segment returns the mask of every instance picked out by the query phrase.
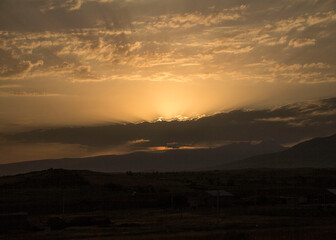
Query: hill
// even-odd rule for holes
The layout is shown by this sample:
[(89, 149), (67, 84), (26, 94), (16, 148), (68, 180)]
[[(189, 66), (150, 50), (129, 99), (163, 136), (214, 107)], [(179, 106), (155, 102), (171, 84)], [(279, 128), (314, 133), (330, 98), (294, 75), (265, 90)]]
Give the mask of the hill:
[(163, 151), (143, 152), (138, 152), (122, 155), (108, 155), (83, 158), (50, 159), (46, 160), (31, 161), (0, 165), (0, 175), (8, 175), (43, 170), (51, 168), (57, 168), (81, 170), (87, 170), (103, 172), (147, 171), (191, 171), (210, 168), (215, 166), (233, 161), (242, 159), (260, 154), (280, 151), (286, 148), (273, 142), (262, 142), (258, 144), (244, 143), (235, 143), (216, 148), (202, 149), (179, 149)]
[(275, 153), (265, 154), (260, 155), (241, 160), (236, 161), (219, 166), (215, 169), (231, 169), (254, 168), (336, 168), (336, 134), (331, 136), (322, 138), (315, 138), (311, 140), (303, 142), (283, 151)]

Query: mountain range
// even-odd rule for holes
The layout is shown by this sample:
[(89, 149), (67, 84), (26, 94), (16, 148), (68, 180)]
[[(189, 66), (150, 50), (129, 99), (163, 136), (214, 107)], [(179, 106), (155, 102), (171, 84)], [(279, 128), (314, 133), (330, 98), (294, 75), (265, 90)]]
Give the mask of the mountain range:
[(233, 169), (254, 168), (336, 168), (336, 134), (328, 137), (316, 138), (300, 143), (288, 149), (273, 142), (262, 142), (258, 144), (253, 144), (245, 142), (234, 143), (216, 148), (200, 149), (177, 149), (162, 151), (142, 151), (121, 155), (109, 155), (80, 158), (50, 159), (4, 164), (0, 165), (0, 175), (8, 175), (43, 170), (51, 168), (57, 168), (106, 172), (144, 171), (142, 172), (155, 171), (188, 171), (211, 170)]
[(259, 155), (236, 161), (217, 166), (217, 169), (232, 169), (255, 168), (336, 168), (336, 134), (328, 137), (319, 138), (315, 138), (311, 140), (300, 143), (286, 150), (274, 153), (266, 154)]
[(0, 165), (0, 175), (6, 175), (22, 173), (33, 171), (38, 171), (53, 168), (58, 168), (80, 170), (89, 170), (103, 172), (147, 171), (191, 171), (207, 169), (226, 163), (265, 153), (271, 153), (286, 149), (275, 142), (269, 141), (265, 141), (258, 144), (252, 144), (248, 142), (242, 142), (234, 143), (215, 148), (199, 149), (174, 149), (162, 151), (140, 151), (122, 155), (106, 155), (82, 158), (75, 158), (53, 159), (30, 161), (6, 164)]

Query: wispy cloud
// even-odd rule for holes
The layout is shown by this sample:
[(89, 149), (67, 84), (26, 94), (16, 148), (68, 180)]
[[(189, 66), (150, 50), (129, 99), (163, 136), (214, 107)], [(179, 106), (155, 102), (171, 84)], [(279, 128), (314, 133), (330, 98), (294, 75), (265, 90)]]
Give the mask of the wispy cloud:
[(216, 25), (220, 24), (225, 21), (229, 21), (236, 20), (241, 18), (241, 12), (245, 10), (248, 7), (245, 5), (241, 5), (241, 6), (228, 9), (224, 9), (218, 12), (213, 12), (209, 14), (205, 14), (200, 12), (187, 13), (181, 14), (174, 14), (162, 15), (155, 17), (150, 17), (143, 19), (140, 21), (135, 21), (131, 23), (136, 26), (144, 27), (148, 30), (151, 31), (164, 28), (170, 28), (174, 29), (179, 28), (192, 28), (196, 26), (206, 26), (208, 27), (212, 25)]
[[(47, 102), (60, 111), (54, 116), (66, 116), (75, 109), (84, 113), (75, 119), (75, 124), (86, 115), (90, 122), (152, 120), (164, 115), (172, 118), (179, 115), (191, 117), (246, 105), (248, 98), (251, 105), (272, 102), (285, 103), (291, 101), (333, 96), (336, 82), (335, 40), (336, 36), (336, 17), (334, 1), (248, 1), (243, 4), (234, 1), (162, 0), (97, 0), (21, 1), (3, 0), (0, 10), (0, 85), (1, 91), (2, 121), (10, 122), (9, 118), (33, 119), (27, 115), (42, 107), (34, 100), (34, 96), (50, 96)], [(27, 111), (14, 112), (11, 108), (13, 104)], [(56, 119), (44, 115), (44, 122)], [(170, 83), (177, 84), (167, 90)]]
[(291, 39), (288, 44), (291, 47), (300, 47), (312, 45), (315, 45), (316, 41), (315, 39)]
[(15, 91), (11, 90), (12, 91), (0, 91), (0, 97), (16, 96), (17, 97), (55, 97), (62, 96), (62, 94), (52, 93), (43, 92), (37, 91), (27, 91), (19, 90)]

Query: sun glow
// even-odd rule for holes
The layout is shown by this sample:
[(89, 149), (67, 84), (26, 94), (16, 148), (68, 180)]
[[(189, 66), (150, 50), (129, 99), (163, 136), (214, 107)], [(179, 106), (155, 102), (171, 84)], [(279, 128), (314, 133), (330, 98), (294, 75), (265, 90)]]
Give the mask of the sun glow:
[(166, 118), (161, 116), (155, 120), (154, 121), (154, 122), (158, 122), (167, 121), (167, 122), (172, 121), (185, 121), (190, 120), (195, 118), (193, 117), (184, 116), (180, 115), (177, 115), (171, 118)]
[(183, 121), (192, 119), (197, 118), (202, 114), (207, 113), (211, 108), (211, 106), (216, 105), (216, 101), (218, 101), (218, 98), (214, 99), (210, 96), (209, 97), (209, 92), (202, 92), (204, 89), (204, 85), (181, 83), (173, 83), (161, 83), (159, 87), (155, 88), (153, 92), (153, 96), (151, 97), (155, 116), (153, 121)]

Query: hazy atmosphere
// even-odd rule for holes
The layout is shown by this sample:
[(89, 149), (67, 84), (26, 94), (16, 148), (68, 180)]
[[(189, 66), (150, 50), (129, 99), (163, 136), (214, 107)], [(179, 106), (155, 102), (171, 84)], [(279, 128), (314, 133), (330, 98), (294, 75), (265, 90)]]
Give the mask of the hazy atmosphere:
[(100, 154), (123, 153), (139, 150), (161, 150), (169, 148), (202, 148), (218, 146), (234, 142), (248, 142), (273, 141), (286, 146), (318, 136), (325, 136), (335, 133), (336, 57), (336, 4), (334, 0), (280, 1), (259, 0), (255, 1), (138, 0), (66, 0), (62, 1), (38, 0), (1, 0), (0, 6), (0, 139), (1, 163), (50, 158), (91, 156)]
[(336, 0), (0, 0), (0, 240), (74, 239), (82, 240), (335, 240), (336, 226)]

